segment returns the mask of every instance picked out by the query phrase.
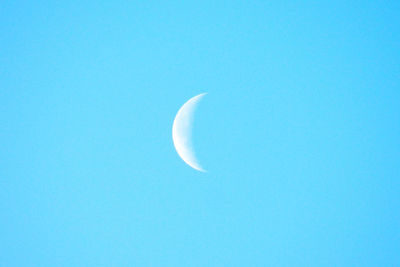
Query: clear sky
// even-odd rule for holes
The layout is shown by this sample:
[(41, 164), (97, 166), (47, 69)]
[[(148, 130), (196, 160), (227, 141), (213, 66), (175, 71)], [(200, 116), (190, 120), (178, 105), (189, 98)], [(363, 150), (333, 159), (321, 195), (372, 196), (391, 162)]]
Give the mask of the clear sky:
[[(3, 1), (0, 8), (0, 266), (356, 266), (400, 266), (400, 1)], [(196, 112), (193, 141), (198, 158), (207, 173), (198, 172), (184, 163), (176, 153), (171, 138), (172, 122), (178, 110), (189, 98), (207, 91)]]

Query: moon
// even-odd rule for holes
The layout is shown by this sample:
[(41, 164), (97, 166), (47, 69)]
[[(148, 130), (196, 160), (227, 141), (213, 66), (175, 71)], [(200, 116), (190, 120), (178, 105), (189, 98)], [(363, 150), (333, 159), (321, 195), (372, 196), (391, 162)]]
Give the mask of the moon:
[(207, 93), (203, 93), (189, 99), (179, 110), (176, 115), (173, 123), (172, 132), (172, 137), (175, 148), (178, 154), (184, 162), (194, 169), (203, 172), (207, 172), (200, 164), (195, 155), (192, 143), (192, 131), (195, 111), (198, 104), (201, 100)]

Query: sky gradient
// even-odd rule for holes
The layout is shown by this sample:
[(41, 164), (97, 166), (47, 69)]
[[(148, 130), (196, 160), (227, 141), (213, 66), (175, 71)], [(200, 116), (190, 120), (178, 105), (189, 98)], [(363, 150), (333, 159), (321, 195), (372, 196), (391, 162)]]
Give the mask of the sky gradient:
[[(0, 10), (0, 266), (337, 266), (400, 266), (400, 104), (400, 1), (335, 1), (331, 3), (288, 1), (77, 1), (5, 1)], [(198, 172), (185, 164), (176, 153), (171, 137), (172, 124), (177, 111), (189, 98), (204, 92), (208, 92), (197, 108), (192, 138), (198, 159), (208, 173)]]

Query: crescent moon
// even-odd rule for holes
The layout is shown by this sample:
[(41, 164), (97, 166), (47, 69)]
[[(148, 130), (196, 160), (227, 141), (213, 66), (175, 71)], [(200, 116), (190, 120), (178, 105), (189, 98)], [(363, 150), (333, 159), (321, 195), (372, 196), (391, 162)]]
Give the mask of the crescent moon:
[(194, 116), (194, 113), (199, 102), (207, 93), (202, 93), (188, 100), (179, 110), (176, 115), (173, 123), (172, 132), (172, 136), (174, 145), (177, 152), (183, 161), (191, 167), (199, 171), (206, 172), (202, 167), (196, 157), (193, 149), (192, 140), (192, 132)]

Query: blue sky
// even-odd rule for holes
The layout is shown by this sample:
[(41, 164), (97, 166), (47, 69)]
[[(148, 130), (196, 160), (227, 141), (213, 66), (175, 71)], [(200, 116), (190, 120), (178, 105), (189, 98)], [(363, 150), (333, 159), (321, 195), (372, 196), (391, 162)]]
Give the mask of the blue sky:
[[(335, 1), (331, 3), (290, 1), (76, 1), (52, 2), (7, 1), (0, 6), (0, 266), (400, 266), (400, 137), (399, 75), (400, 71), (400, 5), (398, 1)], [(202, 92), (207, 92), (196, 113), (193, 138), (196, 152), (207, 173), (197, 172), (186, 165), (175, 152), (171, 136), (172, 121), (180, 106), (190, 98)]]

